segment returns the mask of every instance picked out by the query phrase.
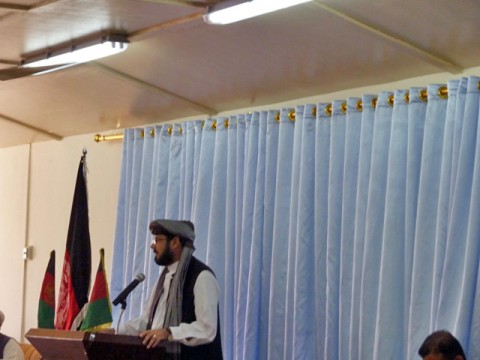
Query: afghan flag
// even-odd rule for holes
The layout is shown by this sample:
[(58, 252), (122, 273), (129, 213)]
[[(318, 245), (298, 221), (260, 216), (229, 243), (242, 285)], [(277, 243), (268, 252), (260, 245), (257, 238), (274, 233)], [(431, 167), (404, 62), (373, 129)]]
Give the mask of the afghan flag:
[(85, 317), (79, 330), (94, 332), (100, 329), (109, 328), (113, 320), (112, 315), (111, 306), (104, 263), (104, 250), (100, 249), (100, 260), (96, 276), (95, 282), (93, 287)]
[(38, 321), (38, 328), (43, 328), (54, 329), (55, 307), (55, 251), (51, 251), (50, 257), (44, 277), (42, 285), (41, 290), (39, 301), (38, 314), (37, 313)]
[(85, 174), (86, 150), (79, 164), (73, 200), (69, 225), (59, 295), (55, 327), (57, 329), (70, 330), (72, 323), (82, 308), (88, 301), (88, 295), (90, 286), (91, 266), (91, 250), (89, 229), (88, 210), (87, 192)]

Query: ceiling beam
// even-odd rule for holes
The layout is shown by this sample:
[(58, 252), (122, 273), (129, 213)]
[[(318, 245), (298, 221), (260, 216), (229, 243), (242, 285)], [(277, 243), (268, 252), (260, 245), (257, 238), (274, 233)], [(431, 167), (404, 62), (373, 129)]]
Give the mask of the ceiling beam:
[(25, 5), (13, 3), (4, 2), (0, 2), (0, 10), (5, 10), (17, 12), (24, 12), (48, 5), (55, 2), (57, 2), (60, 0), (46, 0), (38, 2), (32, 5)]
[(191, 100), (155, 85), (129, 75), (94, 61), (92, 61), (87, 64), (107, 73), (140, 86), (147, 89), (153, 90), (166, 96), (174, 98), (183, 102), (192, 108), (198, 111), (203, 114), (213, 115), (219, 113), (214, 109), (210, 108), (204, 105)]
[(130, 33), (129, 35), (129, 39), (140, 36), (153, 31), (163, 30), (179, 25), (193, 21), (203, 17), (204, 13), (202, 12), (198, 12), (168, 21), (138, 30)]
[(20, 11), (18, 12), (27, 11), (31, 8), (31, 6), (11, 3), (0, 2), (0, 9), (14, 11)]
[(3, 114), (0, 114), (0, 119), (2, 119), (11, 123), (34, 131), (56, 140), (61, 140), (64, 138), (63, 137), (52, 132), (23, 122)]
[(455, 74), (460, 73), (464, 70), (462, 67), (440, 56), (434, 54), (396, 35), (389, 33), (385, 30), (372, 25), (368, 24), (330, 6), (322, 3), (318, 1), (314, 1), (315, 4), (331, 14), (343, 19), (350, 23), (355, 25), (380, 37), (386, 40), (393, 45), (402, 50), (405, 50), (414, 56), (440, 69)]
[(28, 10), (32, 10), (49, 5), (56, 2), (61, 1), (59, 0), (42, 0), (44, 1), (40, 1), (32, 5), (30, 5)]
[[(209, 3), (208, 2), (194, 1), (171, 0), (170, 0), (142, 0), (140, 1), (148, 2), (166, 4), (186, 6), (195, 7), (199, 7), (204, 8), (208, 7)], [(209, 2), (212, 3), (212, 1)]]
[(0, 64), (13, 65), (17, 66), (20, 65), (19, 61), (16, 61), (4, 59), (0, 59)]

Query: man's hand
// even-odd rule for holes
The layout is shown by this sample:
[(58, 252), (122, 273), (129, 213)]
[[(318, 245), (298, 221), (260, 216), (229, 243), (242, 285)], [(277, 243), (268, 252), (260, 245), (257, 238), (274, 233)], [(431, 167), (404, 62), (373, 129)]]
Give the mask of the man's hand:
[(158, 346), (158, 344), (162, 341), (167, 339), (170, 334), (167, 329), (162, 328), (162, 329), (149, 330), (141, 332), (139, 335), (143, 340), (143, 344), (146, 345), (147, 349), (149, 349)]

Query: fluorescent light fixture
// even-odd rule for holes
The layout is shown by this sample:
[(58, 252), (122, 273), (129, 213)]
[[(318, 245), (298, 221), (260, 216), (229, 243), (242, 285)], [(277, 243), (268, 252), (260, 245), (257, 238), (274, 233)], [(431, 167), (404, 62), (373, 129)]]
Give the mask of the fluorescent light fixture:
[(204, 15), (204, 19), (208, 24), (223, 25), (228, 24), (264, 14), (282, 9), (310, 1), (312, 0), (226, 0), (209, 7), (208, 13)]
[(24, 58), (22, 62), (22, 67), (34, 67), (49, 66), (69, 64), (73, 65), (98, 59), (122, 52), (128, 48), (128, 40), (126, 36), (120, 35), (107, 35), (81, 42), (72, 41), (71, 43), (38, 53), (34, 56)]

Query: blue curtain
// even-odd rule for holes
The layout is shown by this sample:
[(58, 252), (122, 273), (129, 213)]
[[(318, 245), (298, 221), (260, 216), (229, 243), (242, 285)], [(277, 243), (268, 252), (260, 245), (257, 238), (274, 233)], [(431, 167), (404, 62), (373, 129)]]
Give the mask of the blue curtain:
[(146, 281), (132, 293), (124, 320), (138, 315), (161, 270), (152, 261), (148, 223), (157, 218), (191, 219), (196, 225), (196, 256), (210, 265), (215, 272), (220, 286), (220, 312), (224, 355), (226, 359), (307, 359), (414, 359), (422, 340), (435, 329), (447, 329), (459, 338), (470, 358), (480, 358), (480, 280), (478, 276), (480, 251), (480, 167), (476, 164), (480, 157), (478, 134), (480, 78), (469, 77), (439, 85), (388, 92), (340, 101), (243, 114), (229, 117), (125, 130), (112, 276), (111, 293), (114, 297), (139, 273), (146, 273)]

